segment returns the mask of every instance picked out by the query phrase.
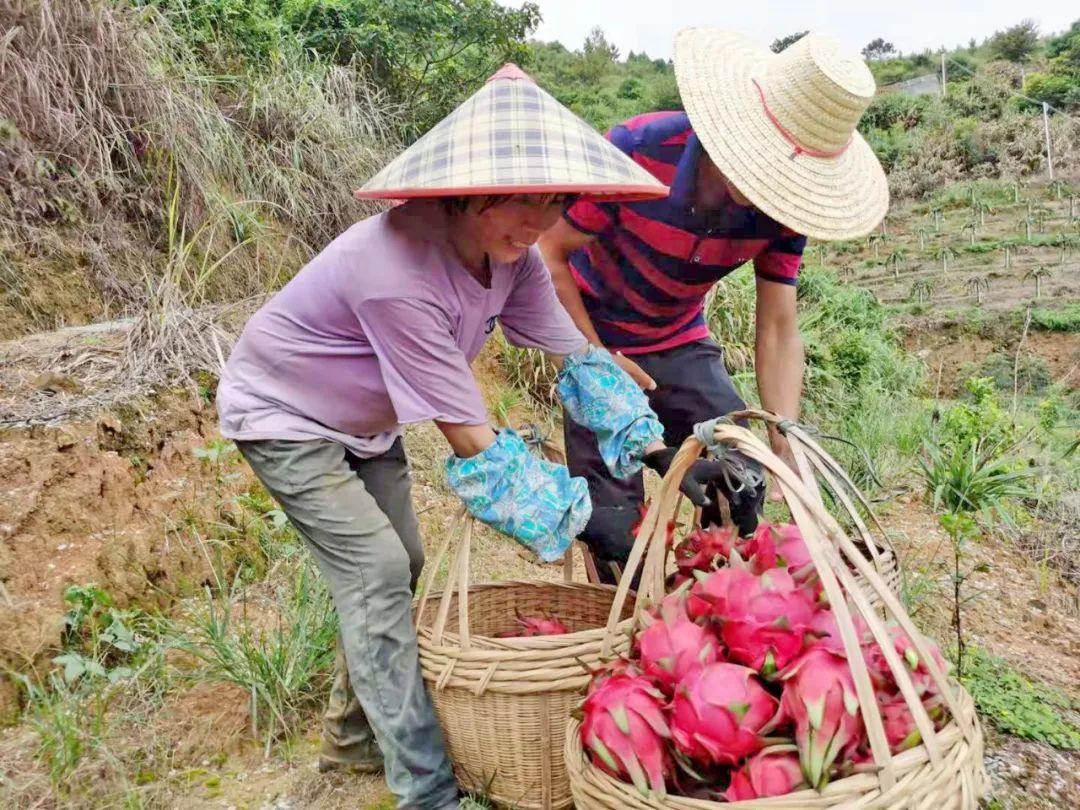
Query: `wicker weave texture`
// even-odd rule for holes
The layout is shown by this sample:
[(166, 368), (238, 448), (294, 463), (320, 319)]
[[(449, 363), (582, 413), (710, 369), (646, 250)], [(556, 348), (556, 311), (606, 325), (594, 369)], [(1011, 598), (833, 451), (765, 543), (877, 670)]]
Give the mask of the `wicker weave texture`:
[[(729, 807), (750, 810), (811, 810), (841, 807), (852, 810), (972, 810), (985, 790), (982, 737), (977, 737), (972, 743), (966, 740), (954, 721), (936, 735), (943, 748), (942, 761), (936, 765), (929, 761), (925, 747), (917, 747), (895, 757), (898, 779), (891, 789), (883, 790), (876, 773), (861, 774), (831, 782), (822, 793), (807, 789), (779, 797), (728, 803), (719, 803), (670, 795), (661, 803), (645, 799), (633, 786), (610, 777), (590, 764), (582, 748), (578, 721), (572, 719), (566, 732), (566, 758), (574, 806), (580, 810), (709, 810), (722, 810)], [(975, 722), (975, 710), (970, 697), (962, 691), (960, 703), (971, 721)]]
[[(552, 810), (572, 806), (564, 758), (566, 724), (590, 677), (584, 666), (599, 663), (615, 588), (573, 583), (503, 582), (468, 586), (469, 647), (462, 646), (459, 622), (459, 593), (450, 594), (446, 626), (437, 644), (434, 629), (442, 594), (433, 595), (420, 618), (418, 634), (421, 664), (460, 784), (468, 791), (480, 793), (499, 805), (525, 809)], [(514, 630), (516, 614), (527, 615), (552, 614), (564, 622), (572, 632), (566, 635), (529, 638), (496, 638), (498, 634)], [(630, 640), (623, 632), (614, 649), (625, 653)], [(628, 618), (633, 608), (628, 606), (623, 612)]]

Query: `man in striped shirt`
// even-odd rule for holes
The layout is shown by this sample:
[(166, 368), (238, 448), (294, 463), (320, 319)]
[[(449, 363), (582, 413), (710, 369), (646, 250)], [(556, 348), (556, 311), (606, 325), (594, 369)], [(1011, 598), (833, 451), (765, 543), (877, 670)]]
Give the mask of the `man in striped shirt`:
[[(798, 412), (805, 355), (796, 320), (796, 280), (806, 239), (755, 208), (719, 171), (703, 148), (685, 112), (662, 112), (638, 116), (610, 130), (608, 139), (671, 188), (670, 197), (659, 201), (608, 204), (579, 201), (566, 208), (563, 218), (539, 243), (562, 303), (590, 342), (607, 347), (622, 367), (650, 394), (650, 402), (665, 427), (665, 443), (676, 448), (691, 433), (694, 424), (744, 407), (725, 368), (722, 349), (710, 337), (704, 314), (705, 295), (717, 281), (752, 260), (756, 277), (756, 374), (761, 403), (765, 408), (794, 419)], [(614, 479), (602, 465), (593, 435), (567, 418), (565, 434), (569, 471), (588, 480), (594, 513), (582, 537), (600, 559), (603, 575), (625, 562), (644, 495), (642, 475), (626, 480)], [(764, 487), (738, 492), (724, 492), (733, 519), (743, 533), (754, 530)], [(769, 434), (775, 451), (789, 458), (786, 440), (775, 430)], [(662, 474), (671, 460), (665, 457), (652, 465)], [(704, 518), (718, 522), (720, 513), (713, 507)]]

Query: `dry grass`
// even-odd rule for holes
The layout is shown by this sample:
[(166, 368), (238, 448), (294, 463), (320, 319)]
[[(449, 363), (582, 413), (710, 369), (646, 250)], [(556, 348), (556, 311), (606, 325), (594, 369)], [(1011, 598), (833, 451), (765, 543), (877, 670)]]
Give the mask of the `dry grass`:
[(147, 297), (144, 275), (158, 276), (176, 228), (202, 235), (191, 258), (217, 262), (214, 274), (201, 285), (198, 300), (232, 300), (264, 291), (354, 221), (376, 209), (353, 200), (348, 191), (383, 163), (394, 148), (396, 113), (358, 70), (284, 58), (255, 76), (212, 75), (153, 9), (136, 10), (85, 0), (13, 0), (0, 6), (0, 251), (5, 287), (0, 306), (24, 316), (25, 329), (62, 327), (70, 303), (36, 295), (43, 275), (77, 267), (96, 299), (87, 316), (130, 311)]

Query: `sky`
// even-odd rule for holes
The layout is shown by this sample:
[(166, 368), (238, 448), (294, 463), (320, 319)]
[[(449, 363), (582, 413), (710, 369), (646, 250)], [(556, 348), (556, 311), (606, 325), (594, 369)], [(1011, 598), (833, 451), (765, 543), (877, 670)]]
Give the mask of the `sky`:
[[(1063, 30), (1080, 17), (1080, 4), (1073, 0), (984, 0), (980, 2), (944, 2), (940, 0), (896, 0), (887, 3), (846, 0), (824, 2), (809, 0), (744, 0), (739, 3), (721, 0), (535, 0), (544, 18), (535, 36), (540, 40), (558, 40), (572, 50), (580, 47), (591, 27), (600, 26), (624, 58), (629, 51), (645, 52), (652, 57), (670, 58), (673, 33), (685, 26), (715, 26), (734, 29), (768, 44), (782, 35), (808, 29), (834, 36), (857, 51), (879, 35), (905, 53), (967, 44), (972, 36), (979, 41), (1027, 16), (1037, 21), (1043, 34)], [(520, 6), (520, 0), (498, 0), (505, 6)]]

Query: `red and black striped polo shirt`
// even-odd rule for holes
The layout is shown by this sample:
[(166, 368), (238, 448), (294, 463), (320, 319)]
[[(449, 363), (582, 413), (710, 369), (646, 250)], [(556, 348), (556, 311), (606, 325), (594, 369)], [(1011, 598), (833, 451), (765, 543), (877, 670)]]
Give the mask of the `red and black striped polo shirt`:
[(662, 350), (705, 338), (709, 335), (703, 312), (704, 298), (715, 282), (752, 259), (757, 277), (773, 282), (795, 284), (806, 239), (754, 208), (741, 206), (731, 201), (718, 210), (700, 213), (694, 209), (696, 171), (702, 148), (685, 112), (660, 112), (638, 116), (612, 128), (607, 138), (671, 189), (667, 199), (620, 204), (577, 201), (563, 213), (570, 225), (597, 238), (570, 256), (570, 266), (599, 337), (606, 346), (631, 355)]

